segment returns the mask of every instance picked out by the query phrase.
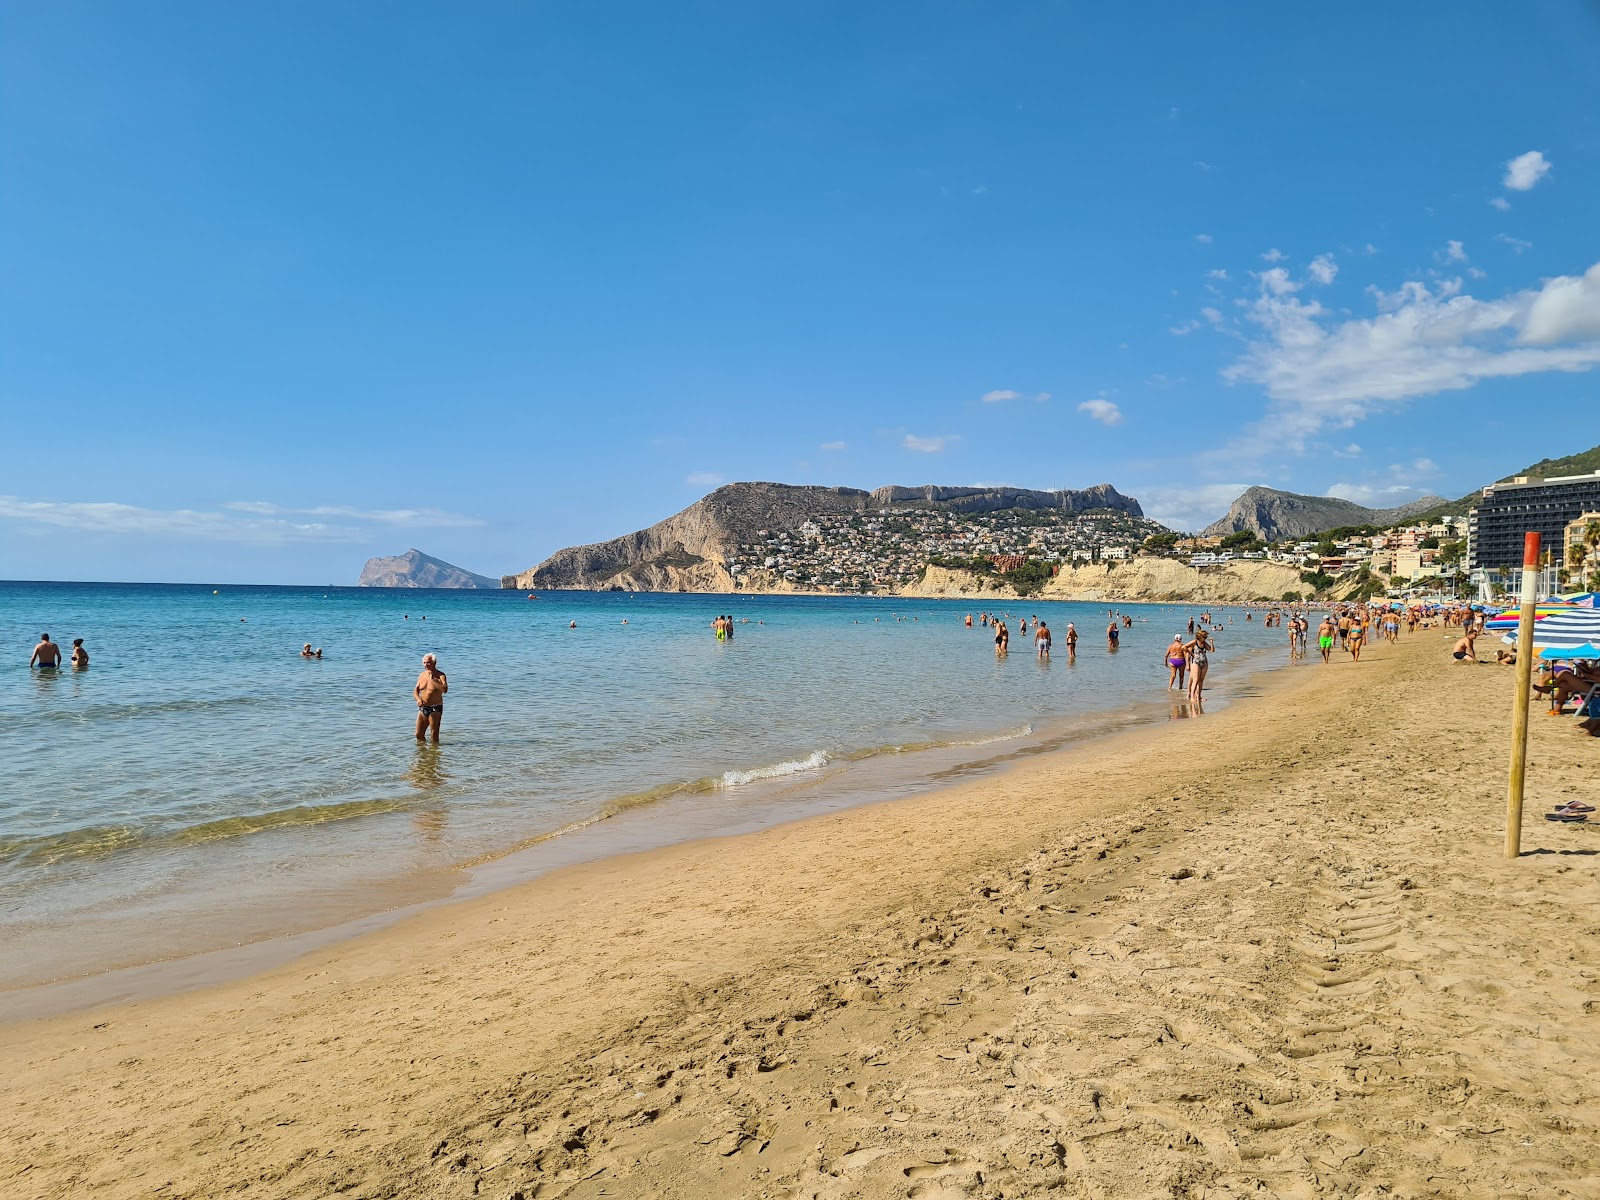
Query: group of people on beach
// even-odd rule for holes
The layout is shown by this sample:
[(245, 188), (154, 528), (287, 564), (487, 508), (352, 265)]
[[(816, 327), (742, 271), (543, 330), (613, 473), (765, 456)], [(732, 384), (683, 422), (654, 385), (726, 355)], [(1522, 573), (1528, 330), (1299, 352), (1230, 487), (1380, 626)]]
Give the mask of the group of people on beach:
[[(42, 671), (56, 671), (62, 666), (62, 647), (52, 640), (48, 632), (40, 633), (40, 639), (34, 648), (29, 664), (30, 669), (36, 668)], [(77, 638), (72, 641), (69, 660), (73, 669), (79, 670), (89, 667), (89, 655), (83, 644), (84, 638)]]

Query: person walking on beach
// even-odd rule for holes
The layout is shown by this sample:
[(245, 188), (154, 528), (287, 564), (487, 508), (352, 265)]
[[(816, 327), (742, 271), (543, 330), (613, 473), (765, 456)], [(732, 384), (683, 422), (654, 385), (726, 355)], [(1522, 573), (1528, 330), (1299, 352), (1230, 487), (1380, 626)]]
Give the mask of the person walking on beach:
[(1322, 661), (1326, 665), (1330, 660), (1330, 656), (1334, 643), (1336, 626), (1330, 614), (1324, 617), (1319, 626), (1319, 648)]
[(1205, 679), (1208, 672), (1208, 652), (1213, 646), (1205, 629), (1200, 629), (1193, 640), (1183, 645), (1182, 649), (1187, 657), (1190, 669), (1188, 692), (1190, 699), (1197, 703), (1201, 701)]
[(61, 660), (61, 653), (59, 645), (51, 641), (50, 635), (46, 633), (41, 633), (39, 642), (35, 647), (29, 664), (30, 668), (37, 666), (42, 670), (47, 669), (51, 670), (59, 668)]
[(1367, 629), (1364, 621), (1358, 620), (1353, 622), (1346, 639), (1346, 650), (1351, 654), (1353, 662), (1358, 662), (1361, 650), (1366, 641)]
[(442, 719), (444, 697), (448, 690), (446, 675), (437, 669), (435, 654), (430, 653), (423, 656), (421, 672), (414, 687), (414, 695), (418, 708), (415, 738), (422, 742), (430, 729), (433, 740), (437, 745)]
[(89, 665), (89, 656), (83, 644), (84, 639), (78, 638), (73, 640), (70, 660), (74, 669), (83, 669)]
[(1169, 669), (1169, 678), (1168, 691), (1184, 688), (1187, 660), (1182, 636), (1175, 634), (1165, 653), (1165, 662)]

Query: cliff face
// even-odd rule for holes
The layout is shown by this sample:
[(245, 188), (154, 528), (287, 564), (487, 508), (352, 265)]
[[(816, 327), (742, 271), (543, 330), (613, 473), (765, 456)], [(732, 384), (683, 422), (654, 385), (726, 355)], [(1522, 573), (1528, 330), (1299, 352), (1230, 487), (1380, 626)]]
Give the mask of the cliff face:
[(425, 554), (413, 548), (399, 556), (370, 558), (365, 564), (358, 579), (358, 586), (367, 587), (445, 588), (494, 588), (500, 586), (497, 580), (475, 574)]
[(812, 516), (824, 512), (865, 512), (870, 506), (870, 494), (858, 489), (792, 486), (764, 482), (724, 485), (685, 510), (646, 529), (605, 542), (562, 549), (532, 569), (502, 578), (502, 586), (523, 589), (551, 588), (677, 591), (732, 591), (734, 583), (722, 559), (757, 529), (793, 530)]
[[(1082, 564), (1064, 569), (1045, 583), (1038, 600), (1191, 602), (1234, 603), (1279, 599), (1287, 592), (1307, 592), (1297, 569), (1281, 564), (1253, 561), (1238, 561), (1202, 570), (1173, 559), (1147, 558), (1115, 564)], [(920, 583), (905, 587), (900, 594), (910, 596), (1009, 600), (1018, 597), (1014, 589), (992, 580), (985, 582), (968, 572), (929, 567)]]
[(1220, 536), (1247, 529), (1266, 541), (1307, 538), (1324, 531), (1342, 526), (1372, 525), (1383, 526), (1397, 524), (1444, 503), (1441, 497), (1427, 496), (1392, 509), (1370, 509), (1342, 499), (1301, 495), (1258, 486), (1249, 488), (1234, 501), (1226, 516), (1202, 530), (1202, 536)]
[[(522, 589), (558, 589), (688, 591), (732, 591), (735, 583), (724, 562), (739, 544), (754, 541), (758, 530), (793, 532), (809, 519), (824, 514), (864, 514), (894, 507), (923, 506), (966, 512), (989, 512), (1012, 508), (1065, 510), (1073, 513), (1102, 507), (1142, 517), (1138, 501), (1106, 485), (1075, 491), (1048, 492), (1014, 488), (884, 487), (872, 492), (852, 488), (799, 486), (757, 482), (726, 484), (683, 511), (648, 528), (601, 543), (563, 549), (529, 570), (502, 577), (502, 587)], [(759, 583), (744, 590), (761, 590)]]

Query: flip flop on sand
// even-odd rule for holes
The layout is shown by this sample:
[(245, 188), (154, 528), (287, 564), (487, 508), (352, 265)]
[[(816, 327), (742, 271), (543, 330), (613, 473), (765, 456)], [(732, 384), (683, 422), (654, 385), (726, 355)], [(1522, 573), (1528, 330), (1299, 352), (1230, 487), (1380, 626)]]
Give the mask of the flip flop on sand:
[(1554, 811), (1559, 812), (1582, 813), (1594, 812), (1596, 808), (1580, 801), (1572, 801), (1555, 806)]
[(1553, 812), (1545, 815), (1545, 819), (1553, 822), (1570, 823), (1587, 823), (1587, 815), (1559, 812)]

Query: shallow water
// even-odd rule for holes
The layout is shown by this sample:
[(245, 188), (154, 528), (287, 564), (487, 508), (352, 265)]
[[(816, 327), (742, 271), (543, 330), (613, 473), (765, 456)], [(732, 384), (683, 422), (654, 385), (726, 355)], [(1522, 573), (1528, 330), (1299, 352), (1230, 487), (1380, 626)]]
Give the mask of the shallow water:
[[(1166, 698), (1162, 648), (1197, 608), (1125, 606), (1138, 620), (1114, 655), (1105, 650), (1106, 605), (1021, 601), (1009, 610), (1045, 617), (1057, 635), (1056, 659), (1041, 664), (1021, 638), (997, 661), (987, 629), (962, 626), (969, 603), (865, 598), (597, 594), (339, 589), (0, 583), (0, 643), (12, 648), (0, 709), (22, 746), (0, 788), (0, 936), (16, 949), (0, 972), (5, 987), (307, 928), (456, 887), (459, 866), (627, 812), (632, 825), (691, 807), (758, 823), (764, 809), (892, 795), (1004, 757), (1006, 740), (1037, 746)], [(426, 651), (436, 652), (450, 681), (442, 746), (417, 746), (410, 688)], [(1214, 609), (1226, 623), (1211, 671), (1219, 682), (1245, 651), (1283, 642), (1238, 610)], [(82, 635), (93, 659), (87, 672), (27, 672), (22, 665), (41, 628), (63, 643)], [(731, 642), (716, 642), (706, 625), (721, 611), (741, 621)], [(1060, 638), (1069, 620), (1082, 635), (1076, 663), (1068, 663)], [(322, 661), (299, 658), (305, 640), (325, 648)]]

